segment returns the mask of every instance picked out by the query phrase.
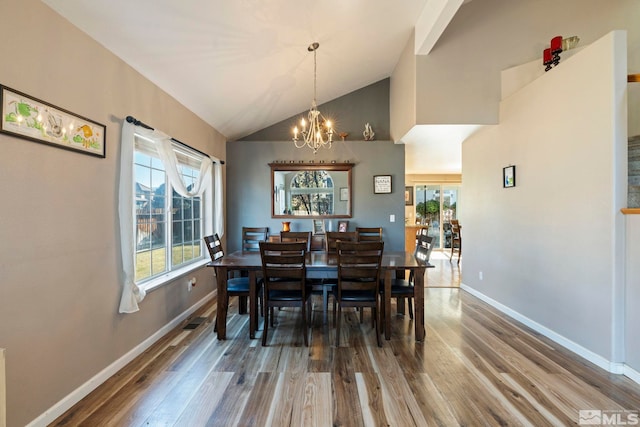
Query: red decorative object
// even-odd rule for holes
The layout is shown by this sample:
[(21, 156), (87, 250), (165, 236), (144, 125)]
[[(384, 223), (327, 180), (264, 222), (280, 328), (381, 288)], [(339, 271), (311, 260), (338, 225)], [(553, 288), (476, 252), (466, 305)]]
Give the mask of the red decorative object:
[(560, 61), (560, 57), (559, 55), (562, 51), (562, 40), (563, 42), (562, 36), (557, 36), (553, 38), (552, 37), (550, 44), (550, 49), (551, 53), (553, 56), (553, 65), (556, 66), (558, 65)]
[(548, 71), (552, 68), (551, 65), (553, 62), (552, 56), (550, 47), (546, 49), (544, 49), (543, 54), (543, 65), (545, 65), (545, 72)]
[(562, 51), (562, 36), (555, 36), (557, 37), (552, 38), (550, 44), (551, 53), (555, 55), (557, 53), (561, 53)]

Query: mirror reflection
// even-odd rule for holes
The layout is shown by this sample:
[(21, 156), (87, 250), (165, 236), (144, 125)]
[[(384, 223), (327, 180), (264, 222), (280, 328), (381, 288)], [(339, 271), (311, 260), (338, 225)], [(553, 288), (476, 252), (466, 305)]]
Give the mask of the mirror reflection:
[(351, 164), (332, 164), (328, 165), (300, 164), (289, 164), (271, 163), (273, 196), (272, 201), (272, 217), (276, 218), (323, 217), (351, 217)]

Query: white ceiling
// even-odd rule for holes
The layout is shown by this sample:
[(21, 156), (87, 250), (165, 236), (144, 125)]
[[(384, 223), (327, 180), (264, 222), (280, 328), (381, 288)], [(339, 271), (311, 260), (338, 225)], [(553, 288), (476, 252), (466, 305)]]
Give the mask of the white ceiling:
[[(313, 56), (306, 48), (314, 41), (321, 43), (317, 53), (317, 101), (321, 104), (390, 76), (417, 22), (423, 39), (415, 41), (418, 47), (437, 39), (463, 0), (321, 0), (90, 0), (42, 0), (48, 5), (218, 130), (230, 140), (238, 139), (308, 109), (313, 93)], [(402, 140), (407, 144), (407, 173), (444, 173), (440, 169), (459, 173), (459, 135), (442, 139), (442, 128), (432, 129), (422, 136), (422, 132), (434, 126), (419, 126)], [(424, 159), (434, 160), (441, 157), (444, 163), (425, 172)], [(454, 151), (443, 155), (443, 148)], [(449, 161), (455, 155), (458, 161)]]

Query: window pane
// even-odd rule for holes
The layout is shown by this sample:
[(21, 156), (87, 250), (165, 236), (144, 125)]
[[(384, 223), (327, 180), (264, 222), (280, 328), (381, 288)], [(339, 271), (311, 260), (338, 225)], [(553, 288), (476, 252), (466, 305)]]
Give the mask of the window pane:
[[(202, 257), (202, 201), (200, 197), (185, 198), (175, 192), (166, 174), (163, 164), (157, 156), (153, 141), (136, 139), (136, 149), (134, 156), (136, 245), (135, 262), (135, 281), (139, 282), (155, 277), (185, 263)], [(178, 156), (181, 164), (179, 168), (184, 183), (190, 191), (197, 181), (199, 174), (199, 159), (195, 155), (182, 153)]]

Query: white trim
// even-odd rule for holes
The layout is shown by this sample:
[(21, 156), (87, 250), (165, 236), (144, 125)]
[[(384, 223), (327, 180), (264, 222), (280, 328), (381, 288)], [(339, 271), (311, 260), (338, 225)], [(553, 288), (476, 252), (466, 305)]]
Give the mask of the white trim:
[[(472, 288), (466, 285), (461, 283), (460, 288), (490, 305), (505, 314), (511, 317), (569, 350), (605, 370), (611, 373), (618, 374), (623, 374), (636, 382), (640, 383), (640, 375), (635, 371), (623, 363), (613, 362), (585, 348), (565, 337), (521, 314), (487, 296)], [(630, 372), (633, 376), (629, 375)]]
[(161, 328), (155, 333), (135, 347), (130, 351), (97, 374), (51, 407), (27, 425), (27, 427), (44, 427), (48, 425), (78, 402), (111, 377), (165, 335), (175, 328), (190, 315), (205, 304), (214, 297), (215, 292), (211, 292), (195, 304), (183, 312)]
[(628, 365), (625, 364), (623, 374), (628, 377), (635, 382), (639, 384), (640, 384), (640, 372), (639, 372), (632, 368)]
[(145, 290), (146, 293), (150, 292), (166, 284), (168, 284), (174, 281), (179, 277), (187, 275), (196, 270), (200, 269), (210, 262), (210, 259), (206, 258), (204, 254), (198, 260), (176, 269), (172, 270), (152, 279), (147, 280), (136, 284), (140, 287)]

